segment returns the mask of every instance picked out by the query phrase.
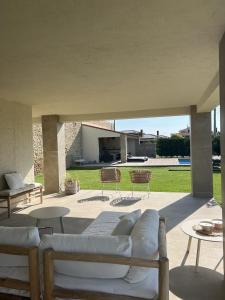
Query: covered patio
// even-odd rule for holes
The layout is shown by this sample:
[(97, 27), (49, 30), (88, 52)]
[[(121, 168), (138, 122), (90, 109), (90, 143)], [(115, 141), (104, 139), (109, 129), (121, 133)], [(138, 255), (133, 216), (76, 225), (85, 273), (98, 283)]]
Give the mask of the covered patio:
[[(211, 271), (222, 255), (221, 245), (216, 246), (210, 243), (207, 248), (202, 247), (201, 262), (207, 269), (194, 275), (192, 267), (180, 267), (188, 238), (180, 231), (179, 226), (184, 219), (196, 217), (221, 217), (220, 207), (209, 209), (204, 205), (213, 195), (211, 128), (211, 110), (220, 103), (221, 131), (222, 206), (224, 225), (225, 221), (225, 36), (225, 3), (220, 0), (199, 2), (193, 1), (141, 1), (137, 0), (111, 1), (20, 1), (0, 1), (0, 34), (1, 38), (0, 55), (0, 166), (1, 174), (11, 171), (18, 171), (26, 182), (34, 182), (32, 139), (32, 121), (41, 122), (43, 135), (45, 205), (64, 205), (71, 209), (65, 220), (67, 230), (82, 230), (90, 220), (94, 218), (103, 210), (119, 210), (128, 211), (134, 208), (155, 208), (167, 218), (168, 244), (171, 271), (170, 288), (174, 298), (190, 299), (196, 289), (189, 289), (190, 281), (196, 275), (196, 282), (203, 283), (203, 288), (198, 290), (198, 299), (204, 299), (213, 292), (212, 298), (219, 299), (222, 285), (222, 263), (218, 268), (218, 273)], [(65, 175), (65, 142), (64, 123), (70, 121), (119, 119), (145, 117), (172, 116), (189, 114), (191, 122), (191, 149), (192, 195), (167, 193), (163, 194), (152, 193), (150, 200), (145, 199), (127, 207), (114, 207), (107, 203), (87, 201), (79, 204), (78, 200), (95, 196), (97, 192), (89, 192), (83, 191), (75, 198), (52, 194), (63, 191)], [(26, 225), (33, 221), (27, 215), (28, 209), (13, 215), (12, 219), (0, 221), (2, 225)], [(121, 134), (121, 161), (126, 164), (127, 152), (127, 137)], [(191, 266), (194, 261), (194, 244), (187, 262)], [(74, 226), (69, 226), (69, 220), (75, 217)]]

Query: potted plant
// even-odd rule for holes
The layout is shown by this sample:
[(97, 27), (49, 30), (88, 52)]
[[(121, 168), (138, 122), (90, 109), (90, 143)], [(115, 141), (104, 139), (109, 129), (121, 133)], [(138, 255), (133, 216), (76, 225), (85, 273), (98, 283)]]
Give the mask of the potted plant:
[(66, 176), (65, 183), (65, 193), (68, 195), (76, 194), (80, 189), (80, 185), (79, 180), (75, 179), (70, 176)]

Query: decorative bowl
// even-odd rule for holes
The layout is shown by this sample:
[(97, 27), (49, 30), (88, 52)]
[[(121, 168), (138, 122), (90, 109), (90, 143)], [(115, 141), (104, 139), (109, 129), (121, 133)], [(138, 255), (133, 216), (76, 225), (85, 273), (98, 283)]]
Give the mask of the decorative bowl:
[(202, 221), (198, 224), (202, 227), (203, 230), (209, 232), (213, 231), (214, 225), (211, 221)]

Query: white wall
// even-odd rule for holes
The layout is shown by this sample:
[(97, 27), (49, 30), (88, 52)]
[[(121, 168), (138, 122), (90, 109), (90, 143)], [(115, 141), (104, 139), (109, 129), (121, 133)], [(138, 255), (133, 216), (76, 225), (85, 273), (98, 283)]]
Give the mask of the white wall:
[(21, 173), (26, 182), (30, 182), (34, 180), (33, 163), (33, 157), (32, 134), (32, 112), (31, 107), (13, 102), (9, 102), (4, 100), (0, 100), (0, 175), (8, 171), (17, 171)]
[(83, 151), (82, 155), (85, 160), (88, 161), (94, 161), (99, 162), (99, 140), (97, 139), (104, 137), (120, 137), (120, 134), (109, 131), (104, 130), (91, 127), (90, 127), (83, 125), (82, 128), (82, 140), (83, 146), (82, 144)]

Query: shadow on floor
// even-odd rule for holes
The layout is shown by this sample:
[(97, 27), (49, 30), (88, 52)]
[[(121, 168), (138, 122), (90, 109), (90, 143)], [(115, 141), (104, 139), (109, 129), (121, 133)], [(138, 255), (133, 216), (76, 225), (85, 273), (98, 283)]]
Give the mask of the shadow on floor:
[(118, 207), (124, 207), (133, 205), (141, 200), (141, 197), (121, 197), (113, 199), (110, 203), (111, 206)]
[(183, 221), (197, 210), (204, 205), (210, 200), (208, 199), (198, 198), (194, 198), (190, 195), (188, 195), (171, 204), (159, 210), (159, 214), (164, 217), (166, 218), (166, 222), (167, 232), (168, 232)]
[(224, 300), (225, 296), (223, 276), (222, 274), (208, 268), (198, 267), (198, 271), (196, 271), (195, 266), (182, 266), (170, 270), (170, 291), (175, 295), (181, 299), (186, 300)]
[(89, 202), (96, 201), (100, 201), (104, 202), (109, 201), (109, 197), (107, 196), (92, 196), (94, 197), (90, 197), (78, 200), (77, 202), (80, 203)]
[[(72, 234), (79, 234), (83, 232), (90, 224), (94, 219), (88, 218), (67, 217), (63, 217), (63, 221), (65, 232), (65, 233)], [(12, 214), (12, 215), (10, 219), (6, 218), (0, 220), (0, 226), (7, 226), (11, 227), (24, 226), (36, 226), (36, 219), (26, 214)], [(55, 234), (56, 233), (61, 233), (61, 230), (59, 218), (54, 218), (56, 219), (49, 219), (41, 220), (40, 223), (40, 227), (52, 227)]]

